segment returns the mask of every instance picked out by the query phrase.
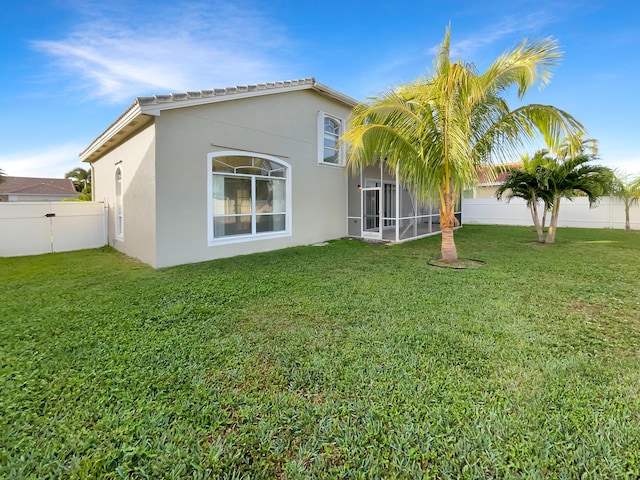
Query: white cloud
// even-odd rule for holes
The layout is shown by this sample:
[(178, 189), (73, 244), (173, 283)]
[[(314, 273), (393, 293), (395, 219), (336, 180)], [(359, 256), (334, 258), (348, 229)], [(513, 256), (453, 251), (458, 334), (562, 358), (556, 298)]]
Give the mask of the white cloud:
[[(563, 20), (554, 14), (558, 13), (543, 6), (538, 10), (532, 9), (530, 2), (519, 4), (515, 1), (511, 11), (505, 12), (504, 2), (499, 2), (500, 15), (495, 16), (495, 21), (470, 34), (461, 27), (456, 27), (455, 23), (451, 23), (451, 40), (450, 55), (453, 61), (461, 58), (470, 61), (482, 61), (482, 56), (476, 58), (481, 51), (487, 53), (487, 61), (494, 61), (499, 54), (513, 47), (527, 37), (551, 24)], [(417, 76), (429, 73), (434, 59), (439, 50), (445, 32), (438, 30), (438, 44), (428, 48), (415, 48), (415, 45), (400, 45), (393, 49), (379, 61), (369, 68), (363, 78), (368, 86), (385, 85), (390, 88), (395, 84), (403, 83), (414, 80)], [(465, 13), (466, 16), (476, 17), (485, 13), (472, 9)], [(380, 91), (380, 89), (370, 88), (371, 91)], [(567, 12), (568, 7), (562, 11)]]
[(41, 40), (33, 42), (33, 46), (53, 58), (62, 71), (77, 83), (74, 87), (87, 91), (89, 95), (115, 102), (127, 101), (140, 94), (175, 92), (279, 79), (285, 72), (277, 58), (287, 52), (289, 43), (278, 26), (271, 23), (250, 9), (242, 9), (223, 3), (200, 5), (195, 2), (172, 7), (160, 8), (153, 16), (135, 18), (134, 12), (116, 12), (102, 8), (103, 16), (99, 15), (100, 11), (92, 10), (92, 18), (83, 22), (65, 38), (60, 40)]
[(63, 178), (64, 174), (74, 168), (79, 167), (87, 169), (90, 165), (81, 163), (78, 157), (79, 152), (85, 148), (79, 144), (67, 143), (62, 145), (44, 146), (42, 150), (20, 152), (0, 155), (0, 167), (6, 175), (13, 176), (35, 177), (58, 178)]
[(618, 170), (623, 173), (634, 175), (640, 175), (640, 158), (631, 156), (624, 158), (618, 158), (614, 160), (606, 160), (598, 162), (602, 164)]
[[(511, 39), (515, 36), (518, 36), (518, 42), (530, 35), (543, 26), (553, 23), (558, 20), (549, 15), (546, 10), (541, 10), (537, 11), (533, 10), (525, 13), (514, 15), (506, 15), (499, 21), (493, 24), (471, 36), (457, 40), (454, 31), (452, 34), (451, 55), (452, 59), (463, 58), (467, 58), (475, 53), (504, 39)], [(428, 50), (433, 54), (439, 50), (439, 45)], [(515, 45), (505, 45), (502, 50), (506, 50)]]
[[(570, 1), (562, 0), (548, 1), (536, 6), (527, 0), (513, 0), (507, 5), (503, 2), (495, 2), (487, 7), (490, 12), (493, 7), (496, 13), (494, 22), (488, 24), (483, 28), (465, 37), (462, 32), (453, 23), (452, 31), (451, 56), (453, 60), (460, 58), (468, 59), (473, 55), (500, 42), (509, 42), (501, 47), (499, 53), (513, 47), (525, 38), (532, 36), (539, 38), (551, 25), (569, 20), (573, 20), (578, 17), (597, 8), (592, 2), (574, 0)], [(476, 9), (469, 10), (466, 14), (475, 17), (484, 14), (482, 5), (475, 5)], [(428, 49), (429, 54), (434, 55), (439, 49), (439, 44)]]

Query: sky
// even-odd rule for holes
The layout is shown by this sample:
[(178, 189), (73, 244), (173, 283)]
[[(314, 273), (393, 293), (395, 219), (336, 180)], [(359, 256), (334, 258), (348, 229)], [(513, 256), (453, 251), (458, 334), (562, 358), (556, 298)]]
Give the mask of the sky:
[(564, 54), (547, 87), (531, 89), (523, 102), (549, 104), (568, 112), (585, 125), (589, 138), (599, 139), (599, 163), (629, 173), (640, 173), (640, 3), (635, 0), (454, 0), (372, 1), (245, 0), (181, 1), (145, 0), (30, 0), (4, 3), (0, 17), (0, 91), (4, 92), (0, 114), (0, 167), (7, 176), (60, 177), (75, 167), (89, 168), (77, 156), (130, 105), (136, 97), (310, 77), (359, 101), (431, 72), (434, 56), (450, 24), (452, 60), (465, 59), (482, 71), (501, 54), (528, 38), (555, 38)]

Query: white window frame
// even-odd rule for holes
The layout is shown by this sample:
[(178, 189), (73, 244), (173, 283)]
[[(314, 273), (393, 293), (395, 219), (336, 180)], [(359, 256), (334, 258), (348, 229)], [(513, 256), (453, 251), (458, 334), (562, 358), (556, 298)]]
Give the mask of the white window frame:
[(324, 121), (326, 117), (339, 123), (339, 132), (337, 136), (338, 140), (344, 134), (345, 126), (345, 120), (337, 116), (329, 114), (319, 110), (317, 120), (317, 128), (318, 132), (317, 143), (318, 144), (317, 159), (319, 165), (335, 167), (345, 167), (345, 150), (344, 146), (340, 146), (337, 151), (338, 157), (338, 163), (324, 162), (324, 139), (325, 135), (324, 126)]
[(114, 220), (115, 238), (119, 240), (124, 240), (124, 208), (123, 204), (124, 190), (123, 170), (121, 166), (117, 164), (114, 177), (115, 183), (115, 205)]
[[(291, 165), (280, 158), (265, 154), (255, 152), (239, 151), (228, 151), (212, 152), (207, 155), (207, 229), (208, 246), (212, 246), (239, 243), (291, 236), (292, 228), (292, 183), (291, 178), (292, 174)], [(282, 166), (286, 169), (285, 182), (286, 207), (285, 216), (285, 229), (277, 232), (255, 232), (255, 226), (256, 218), (255, 205), (252, 209), (252, 233), (218, 238), (214, 237), (213, 186), (213, 162), (215, 158), (227, 156), (239, 156), (259, 158), (274, 162)], [(263, 177), (250, 175), (252, 186), (255, 185), (255, 179)], [(255, 202), (255, 198), (252, 198), (252, 202)], [(273, 177), (279, 179), (282, 177)]]

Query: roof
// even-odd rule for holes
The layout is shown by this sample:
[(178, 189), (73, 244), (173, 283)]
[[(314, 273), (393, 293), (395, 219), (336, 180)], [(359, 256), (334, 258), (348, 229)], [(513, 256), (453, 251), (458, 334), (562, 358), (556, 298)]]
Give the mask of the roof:
[(508, 170), (514, 168), (519, 168), (523, 165), (518, 162), (513, 163), (501, 164), (480, 167), (478, 170), (478, 185), (498, 185), (504, 182), (508, 174)]
[(3, 181), (0, 185), (0, 194), (51, 195), (79, 195), (75, 189), (72, 180), (68, 179), (48, 178), (20, 177), (5, 176)]
[(133, 133), (151, 123), (154, 117), (159, 115), (165, 110), (208, 104), (231, 100), (302, 90), (313, 90), (351, 107), (357, 106), (358, 101), (318, 82), (312, 77), (302, 79), (244, 85), (230, 87), (153, 96), (149, 97), (137, 97), (133, 103), (124, 111), (122, 115), (92, 142), (80, 155), (81, 161), (90, 162), (95, 160)]

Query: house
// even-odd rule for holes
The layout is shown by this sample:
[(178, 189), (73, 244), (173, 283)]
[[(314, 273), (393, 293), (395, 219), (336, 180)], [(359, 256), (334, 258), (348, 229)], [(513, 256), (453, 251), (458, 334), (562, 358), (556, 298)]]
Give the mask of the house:
[(508, 174), (508, 169), (519, 168), (523, 165), (518, 162), (514, 163), (508, 163), (497, 165), (485, 166), (478, 168), (478, 183), (471, 189), (465, 190), (464, 195), (465, 198), (480, 198), (485, 199), (489, 198), (494, 199), (496, 198), (496, 192), (498, 188), (504, 181)]
[(80, 154), (81, 160), (91, 164), (93, 200), (106, 202), (109, 212), (109, 243), (119, 250), (157, 268), (315, 243), (347, 236), (402, 241), (438, 231), (437, 214), (429, 207), (417, 204), (407, 190), (381, 165), (350, 175), (345, 166), (345, 151), (337, 142), (357, 101), (310, 78), (138, 98), (127, 110)]
[(0, 183), (0, 202), (47, 201), (73, 200), (78, 198), (79, 194), (75, 189), (72, 180), (68, 179), (4, 176), (4, 181)]

